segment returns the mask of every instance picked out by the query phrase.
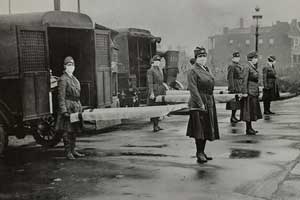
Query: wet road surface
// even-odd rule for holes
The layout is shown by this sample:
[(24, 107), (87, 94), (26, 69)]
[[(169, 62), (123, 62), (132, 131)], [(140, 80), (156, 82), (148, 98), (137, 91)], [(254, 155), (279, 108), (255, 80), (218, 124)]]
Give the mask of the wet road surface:
[(221, 199), (229, 200), (272, 199), (276, 200), (283, 199), (300, 199), (299, 187), (300, 183), (300, 150), (300, 97), (272, 103), (272, 108), (278, 115), (268, 116), (253, 125), (260, 132), (255, 136), (245, 136), (244, 123), (239, 123), (233, 126), (229, 123), (229, 112), (225, 111), (224, 104), (217, 105), (220, 126), (221, 140), (207, 143), (207, 154), (212, 155), (214, 160), (202, 165), (196, 163), (194, 141), (185, 135), (188, 116), (175, 116), (167, 117), (160, 123), (164, 130), (158, 133), (153, 133), (149, 120), (129, 121), (125, 124), (106, 132), (86, 133), (78, 138), (78, 146), (82, 152), (86, 153), (87, 157), (73, 161), (65, 161), (62, 143), (54, 149), (44, 149), (35, 144), (29, 136), (24, 142), (11, 145), (4, 158), (0, 158), (0, 200), (11, 200), (58, 199), (65, 200), (74, 199), (82, 200), (131, 199), (154, 199), (163, 200), (202, 199), (206, 200)]

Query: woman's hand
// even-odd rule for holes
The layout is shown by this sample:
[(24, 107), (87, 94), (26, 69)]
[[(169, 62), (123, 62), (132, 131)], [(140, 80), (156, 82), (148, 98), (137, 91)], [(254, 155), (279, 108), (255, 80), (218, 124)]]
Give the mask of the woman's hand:
[(154, 93), (151, 93), (150, 95), (150, 99), (154, 99), (155, 98)]
[(206, 111), (206, 108), (204, 104), (203, 103), (200, 107), (201, 110)]
[(70, 116), (71, 115), (67, 112), (63, 113), (63, 115), (65, 118), (69, 118)]
[(248, 97), (248, 94), (242, 94), (241, 97)]

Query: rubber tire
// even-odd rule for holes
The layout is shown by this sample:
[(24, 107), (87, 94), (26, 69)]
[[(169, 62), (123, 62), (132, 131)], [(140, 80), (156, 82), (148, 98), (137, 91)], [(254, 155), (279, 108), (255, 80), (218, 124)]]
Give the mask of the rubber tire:
[(34, 130), (32, 134), (34, 138), (37, 143), (38, 144), (48, 148), (54, 147), (61, 141), (62, 137), (62, 133), (55, 131), (54, 127), (52, 127), (52, 131), (54, 135), (50, 140), (46, 139), (45, 139), (38, 133), (37, 128)]
[(62, 138), (62, 134), (58, 133), (56, 133), (54, 137), (50, 140), (46, 140), (40, 136), (37, 132), (38, 131), (34, 131), (33, 134), (33, 136), (37, 144), (41, 145), (45, 147), (51, 148), (56, 146), (60, 142)]
[(3, 154), (3, 153), (8, 145), (8, 136), (3, 127), (0, 125), (0, 155)]

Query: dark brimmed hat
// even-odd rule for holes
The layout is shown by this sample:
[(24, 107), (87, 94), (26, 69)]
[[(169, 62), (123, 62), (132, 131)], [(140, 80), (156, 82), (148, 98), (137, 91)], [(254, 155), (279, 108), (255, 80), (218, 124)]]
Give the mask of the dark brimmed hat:
[(194, 51), (195, 58), (200, 55), (205, 55), (206, 57), (207, 54), (206, 49), (203, 47), (196, 47)]
[(74, 60), (71, 56), (67, 56), (64, 60), (64, 65), (68, 64), (69, 63), (74, 63)]
[(155, 61), (161, 61), (161, 57), (158, 55), (154, 55), (151, 60), (151, 64)]
[(254, 58), (258, 58), (258, 56), (256, 52), (254, 51), (252, 52), (251, 52), (247, 55), (247, 59), (250, 60), (252, 60)]
[(231, 55), (234, 57), (240, 57), (240, 53), (237, 51), (236, 51)]
[(269, 63), (270, 62), (274, 62), (276, 59), (276, 57), (272, 55), (271, 54), (268, 58)]

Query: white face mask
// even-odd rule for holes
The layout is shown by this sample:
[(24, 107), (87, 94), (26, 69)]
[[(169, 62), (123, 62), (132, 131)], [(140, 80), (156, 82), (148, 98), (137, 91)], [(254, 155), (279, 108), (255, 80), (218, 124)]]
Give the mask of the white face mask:
[(204, 66), (205, 65), (207, 61), (207, 57), (197, 57), (196, 59), (196, 63), (202, 66)]
[(240, 57), (233, 57), (232, 60), (233, 62), (238, 63), (240, 61)]
[(272, 65), (273, 63), (273, 65), (276, 64), (276, 61), (273, 61)]
[(73, 65), (65, 65), (65, 72), (69, 74), (73, 74), (74, 70), (75, 70), (75, 66)]
[(158, 61), (154, 61), (153, 64), (153, 66), (160, 66), (160, 64), (161, 62), (157, 60)]

